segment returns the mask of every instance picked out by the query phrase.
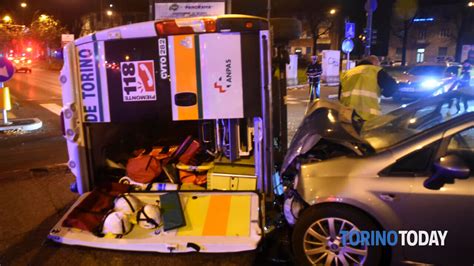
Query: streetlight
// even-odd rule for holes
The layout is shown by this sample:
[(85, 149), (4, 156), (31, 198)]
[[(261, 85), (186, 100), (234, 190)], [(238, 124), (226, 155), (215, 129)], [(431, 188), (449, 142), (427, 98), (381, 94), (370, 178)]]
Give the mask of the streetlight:
[(335, 15), (337, 11), (336, 9), (332, 9), (329, 11), (330, 15)]
[(6, 15), (2, 18), (3, 22), (7, 24), (7, 23), (11, 23), (12, 21), (12, 20), (11, 16), (7, 15)]
[(109, 7), (112, 8), (113, 8), (114, 5), (113, 4), (109, 4)]
[(468, 7), (473, 7), (474, 6), (474, 2), (470, 1), (469, 3), (468, 1)]
[(113, 15), (113, 11), (109, 10), (106, 11), (107, 16), (111, 17)]
[(26, 8), (28, 6), (26, 2), (23, 2), (19, 5), (23, 8)]

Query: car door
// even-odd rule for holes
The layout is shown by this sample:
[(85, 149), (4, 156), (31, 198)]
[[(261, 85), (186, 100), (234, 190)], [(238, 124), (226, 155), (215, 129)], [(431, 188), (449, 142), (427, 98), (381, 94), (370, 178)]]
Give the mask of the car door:
[(459, 265), (474, 262), (473, 247), (474, 231), (472, 227), (474, 223), (474, 179), (473, 175), (474, 161), (474, 123), (468, 127), (455, 131), (445, 132), (444, 137), (440, 142), (439, 148), (431, 163), (432, 164), (440, 158), (448, 154), (456, 154), (461, 157), (470, 168), (471, 177), (465, 180), (456, 179), (454, 184), (445, 184), (440, 190), (432, 190), (425, 188), (423, 184), (429, 175), (415, 177), (409, 201), (400, 207), (400, 214), (405, 230), (425, 231), (429, 233), (434, 230), (448, 230), (444, 246), (404, 246), (404, 253), (407, 260), (417, 262), (448, 265)]

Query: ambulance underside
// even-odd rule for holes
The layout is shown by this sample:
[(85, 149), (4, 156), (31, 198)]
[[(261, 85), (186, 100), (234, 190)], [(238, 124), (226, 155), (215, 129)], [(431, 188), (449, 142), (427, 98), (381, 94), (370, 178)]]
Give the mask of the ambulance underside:
[[(190, 19), (178, 21), (171, 26), (158, 22), (149, 22), (109, 29), (80, 39), (65, 48), (65, 64), (60, 78), (63, 88), (63, 108), (64, 134), (67, 140), (70, 169), (76, 177), (77, 188), (81, 196), (50, 232), (49, 239), (66, 244), (118, 250), (168, 252), (235, 252), (255, 249), (262, 236), (262, 194), (271, 174), (271, 156), (268, 149), (270, 133), (266, 109), (270, 100), (268, 34), (264, 20), (252, 17), (219, 17), (214, 19), (214, 28), (209, 28), (209, 20)], [(144, 203), (157, 203), (165, 193), (178, 193), (181, 209), (185, 222), (183, 226), (166, 231), (161, 227), (151, 230), (135, 225), (130, 233), (117, 237), (103, 237), (84, 230), (64, 226), (63, 222), (75, 207), (82, 202), (99, 183), (116, 182), (124, 175), (124, 166), (133, 150), (180, 145), (187, 136), (191, 136), (218, 155), (214, 161), (214, 174), (208, 174), (207, 184), (200, 190), (157, 191), (135, 192), (131, 193)], [(166, 32), (169, 27), (177, 32)], [(163, 179), (158, 182), (171, 182)]]

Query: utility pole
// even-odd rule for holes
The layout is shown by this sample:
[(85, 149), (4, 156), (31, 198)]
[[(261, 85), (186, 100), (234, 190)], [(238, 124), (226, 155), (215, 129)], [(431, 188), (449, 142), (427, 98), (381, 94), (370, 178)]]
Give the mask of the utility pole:
[(373, 13), (377, 8), (377, 0), (367, 0), (367, 1), (365, 5), (365, 9), (367, 12), (367, 20), (366, 31), (366, 35), (365, 56), (369, 56), (371, 54), (372, 34), (372, 29)]
[(270, 21), (271, 15), (271, 0), (267, 0), (267, 20)]

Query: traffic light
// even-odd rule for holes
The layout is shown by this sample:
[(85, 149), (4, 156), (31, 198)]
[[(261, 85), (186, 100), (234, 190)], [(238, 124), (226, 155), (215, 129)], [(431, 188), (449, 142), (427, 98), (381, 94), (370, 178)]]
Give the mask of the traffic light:
[[(371, 44), (373, 45), (377, 44), (377, 29), (372, 29), (372, 33), (371, 37), (372, 35)], [(359, 39), (365, 42), (367, 38), (367, 29), (364, 29), (362, 34), (360, 36), (359, 34)]]

